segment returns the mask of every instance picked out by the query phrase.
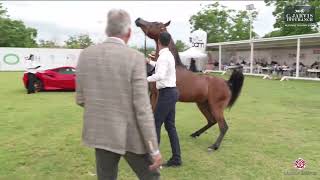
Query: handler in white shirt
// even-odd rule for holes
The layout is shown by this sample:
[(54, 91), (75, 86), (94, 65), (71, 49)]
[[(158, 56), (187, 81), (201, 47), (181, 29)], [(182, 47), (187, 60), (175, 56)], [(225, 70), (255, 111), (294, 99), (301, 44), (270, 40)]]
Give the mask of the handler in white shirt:
[(172, 152), (172, 157), (163, 165), (168, 167), (175, 166), (179, 166), (182, 164), (179, 140), (175, 125), (175, 106), (178, 99), (178, 92), (176, 86), (176, 76), (175, 61), (174, 57), (168, 48), (171, 38), (170, 34), (166, 32), (162, 32), (159, 37), (158, 44), (160, 50), (159, 55), (157, 62), (147, 60), (147, 62), (155, 67), (155, 72), (156, 73), (146, 78), (148, 82), (156, 82), (156, 86), (159, 91), (159, 95), (158, 100), (155, 111), (155, 122), (158, 141), (160, 145), (160, 141), (161, 127), (164, 122), (164, 124), (169, 136)]
[(171, 52), (169, 51), (168, 47), (165, 47), (159, 51), (159, 56), (157, 62), (153, 61), (149, 61), (149, 65), (155, 66), (155, 74), (152, 74), (154, 75), (148, 77), (147, 80), (149, 82), (156, 82), (156, 85), (157, 89), (160, 89), (168, 87), (176, 87), (176, 76), (175, 61), (173, 56)]
[(29, 58), (28, 58), (26, 63), (27, 63), (26, 71), (28, 79), (27, 88), (27, 93), (30, 94), (35, 93), (35, 88), (37, 79), (36, 74), (37, 70), (40, 66), (35, 63), (34, 60), (34, 55), (32, 54), (30, 54)]

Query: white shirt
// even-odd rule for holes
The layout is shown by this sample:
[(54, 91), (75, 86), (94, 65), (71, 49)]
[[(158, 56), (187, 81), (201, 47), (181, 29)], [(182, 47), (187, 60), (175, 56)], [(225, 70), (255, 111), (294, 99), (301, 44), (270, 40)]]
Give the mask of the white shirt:
[(37, 69), (41, 66), (32, 60), (27, 60), (26, 64), (27, 62), (26, 68), (26, 72), (36, 74), (37, 70)]
[(176, 87), (176, 76), (175, 61), (174, 57), (168, 48), (163, 48), (165, 49), (160, 50), (159, 55), (157, 62), (151, 61), (150, 61), (149, 65), (155, 66), (155, 72), (156, 73), (151, 76), (147, 77), (147, 81), (150, 82), (156, 82), (156, 85), (157, 89), (160, 89), (168, 87)]

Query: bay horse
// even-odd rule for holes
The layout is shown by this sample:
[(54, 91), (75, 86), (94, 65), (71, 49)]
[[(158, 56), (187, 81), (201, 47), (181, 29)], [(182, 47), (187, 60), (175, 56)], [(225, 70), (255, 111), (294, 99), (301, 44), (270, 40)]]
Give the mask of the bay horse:
[[(208, 129), (217, 123), (220, 129), (220, 133), (214, 144), (208, 147), (208, 150), (217, 150), (220, 146), (222, 140), (228, 129), (228, 126), (224, 117), (224, 109), (231, 108), (236, 101), (241, 91), (244, 79), (243, 71), (234, 70), (228, 81), (218, 77), (194, 73), (186, 69), (186, 68), (181, 61), (173, 40), (172, 38), (168, 48), (174, 56), (176, 67), (176, 83), (179, 94), (179, 102), (195, 102), (200, 110), (207, 120), (207, 124), (190, 135), (195, 138), (199, 136)], [(166, 23), (156, 22), (149, 22), (139, 18), (134, 22), (145, 34), (147, 36), (155, 41), (156, 45), (156, 52), (155, 61), (159, 55), (158, 39), (161, 32), (167, 31), (166, 27), (170, 25), (170, 21)], [(154, 111), (155, 105), (156, 107), (158, 93), (154, 82), (151, 86), (151, 104)]]

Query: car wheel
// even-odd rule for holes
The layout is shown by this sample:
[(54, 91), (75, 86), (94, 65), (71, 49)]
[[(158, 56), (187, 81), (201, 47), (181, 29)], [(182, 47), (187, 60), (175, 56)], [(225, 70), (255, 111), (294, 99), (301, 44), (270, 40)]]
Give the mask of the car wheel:
[(36, 92), (44, 91), (43, 90), (43, 84), (41, 80), (39, 79), (37, 79), (34, 83), (34, 87)]

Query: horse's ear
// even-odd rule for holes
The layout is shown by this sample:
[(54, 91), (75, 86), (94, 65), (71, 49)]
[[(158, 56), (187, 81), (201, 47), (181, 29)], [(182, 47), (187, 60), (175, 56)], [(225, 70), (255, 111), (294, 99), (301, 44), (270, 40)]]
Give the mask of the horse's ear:
[(165, 25), (166, 28), (169, 24), (170, 26), (171, 21), (169, 21), (163, 25)]

